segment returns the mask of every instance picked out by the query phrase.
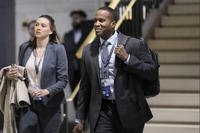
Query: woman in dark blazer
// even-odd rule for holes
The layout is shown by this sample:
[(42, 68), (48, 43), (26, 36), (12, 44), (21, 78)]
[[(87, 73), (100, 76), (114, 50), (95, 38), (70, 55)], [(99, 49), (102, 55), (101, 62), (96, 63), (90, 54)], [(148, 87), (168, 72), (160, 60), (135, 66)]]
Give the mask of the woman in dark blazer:
[[(36, 21), (34, 29), (35, 33), (35, 40), (31, 43), (26, 43), (20, 46), (19, 57), (19, 65), (26, 66), (27, 72), (29, 79), (27, 84), (29, 91), (31, 99), (31, 105), (30, 110), (23, 112), (20, 120), (19, 129), (20, 133), (58, 133), (60, 128), (61, 120), (60, 106), (64, 98), (64, 92), (63, 90), (66, 86), (68, 80), (67, 63), (67, 58), (64, 46), (59, 44), (59, 40), (54, 22), (54, 20), (51, 16), (47, 15), (41, 15)], [(18, 73), (16, 69), (8, 71), (7, 77), (11, 79), (17, 77)]]

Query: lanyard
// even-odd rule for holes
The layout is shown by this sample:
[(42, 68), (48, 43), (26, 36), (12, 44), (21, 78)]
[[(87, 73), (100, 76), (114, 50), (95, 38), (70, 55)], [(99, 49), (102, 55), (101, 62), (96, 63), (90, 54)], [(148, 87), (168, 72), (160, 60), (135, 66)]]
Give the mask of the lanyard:
[(43, 54), (39, 59), (39, 62), (37, 64), (37, 58), (36, 60), (37, 56), (36, 58), (37, 54), (37, 53), (35, 49), (34, 48), (33, 54), (35, 58), (34, 63), (36, 74), (40, 73), (39, 72), (39, 67), (42, 60), (42, 58), (45, 52)]

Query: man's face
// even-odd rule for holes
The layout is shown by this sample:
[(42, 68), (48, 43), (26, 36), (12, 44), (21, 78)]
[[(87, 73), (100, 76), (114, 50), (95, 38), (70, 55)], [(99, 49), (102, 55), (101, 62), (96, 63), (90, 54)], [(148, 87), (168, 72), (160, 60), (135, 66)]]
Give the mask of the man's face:
[(81, 23), (85, 18), (81, 16), (78, 14), (74, 14), (71, 16), (72, 22), (72, 23), (73, 28), (77, 29), (75, 28), (80, 28), (80, 25)]
[(95, 18), (94, 27), (95, 31), (97, 36), (104, 38), (102, 39), (107, 39), (113, 34), (116, 23), (115, 19), (114, 21), (111, 15), (108, 11), (104, 10), (97, 10)]

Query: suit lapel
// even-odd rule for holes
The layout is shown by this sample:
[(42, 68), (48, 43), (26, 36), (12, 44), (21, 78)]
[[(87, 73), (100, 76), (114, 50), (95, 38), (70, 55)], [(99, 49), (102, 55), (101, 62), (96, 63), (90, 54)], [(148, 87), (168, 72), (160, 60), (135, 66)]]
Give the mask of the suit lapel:
[(74, 38), (75, 34), (74, 31), (72, 31), (69, 38), (70, 38), (73, 45), (75, 44)]
[[(115, 57), (115, 63), (116, 75), (118, 71), (121, 67), (122, 67), (123, 63), (116, 55)], [(122, 33), (118, 32), (118, 44), (116, 45), (121, 44), (122, 40), (123, 40), (123, 36), (124, 36)]]
[(123, 35), (124, 36), (121, 32), (118, 32), (118, 44), (122, 44), (121, 43), (123, 39)]
[(24, 54), (23, 59), (22, 65), (25, 66), (33, 50), (33, 48), (32, 47), (28, 47)]
[(99, 45), (100, 41), (101, 40), (97, 39), (93, 42), (94, 43), (90, 45), (92, 45), (91, 48), (92, 46), (92, 51), (94, 56), (93, 60), (94, 58), (94, 65), (97, 75), (99, 81), (100, 83), (100, 70), (98, 57), (99, 55)]
[[(42, 68), (41, 73), (41, 77), (43, 77), (44, 75), (44, 71), (46, 67), (46, 65), (47, 65), (49, 60), (51, 60), (50, 57), (52, 45), (51, 44), (47, 44), (47, 45), (44, 56)], [(42, 79), (43, 78), (41, 78), (41, 79)]]

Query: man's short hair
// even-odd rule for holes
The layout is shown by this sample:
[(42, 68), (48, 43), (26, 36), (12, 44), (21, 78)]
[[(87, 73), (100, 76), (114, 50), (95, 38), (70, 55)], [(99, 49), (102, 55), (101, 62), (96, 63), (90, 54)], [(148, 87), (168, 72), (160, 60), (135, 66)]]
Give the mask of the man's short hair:
[(74, 10), (70, 12), (70, 16), (74, 16), (72, 15), (77, 14), (84, 18), (88, 17), (87, 16), (87, 14), (82, 10)]
[(113, 20), (118, 21), (118, 18), (119, 20), (118, 12), (110, 7), (104, 6), (106, 7), (101, 7), (97, 10), (104, 10), (108, 11), (111, 15)]

